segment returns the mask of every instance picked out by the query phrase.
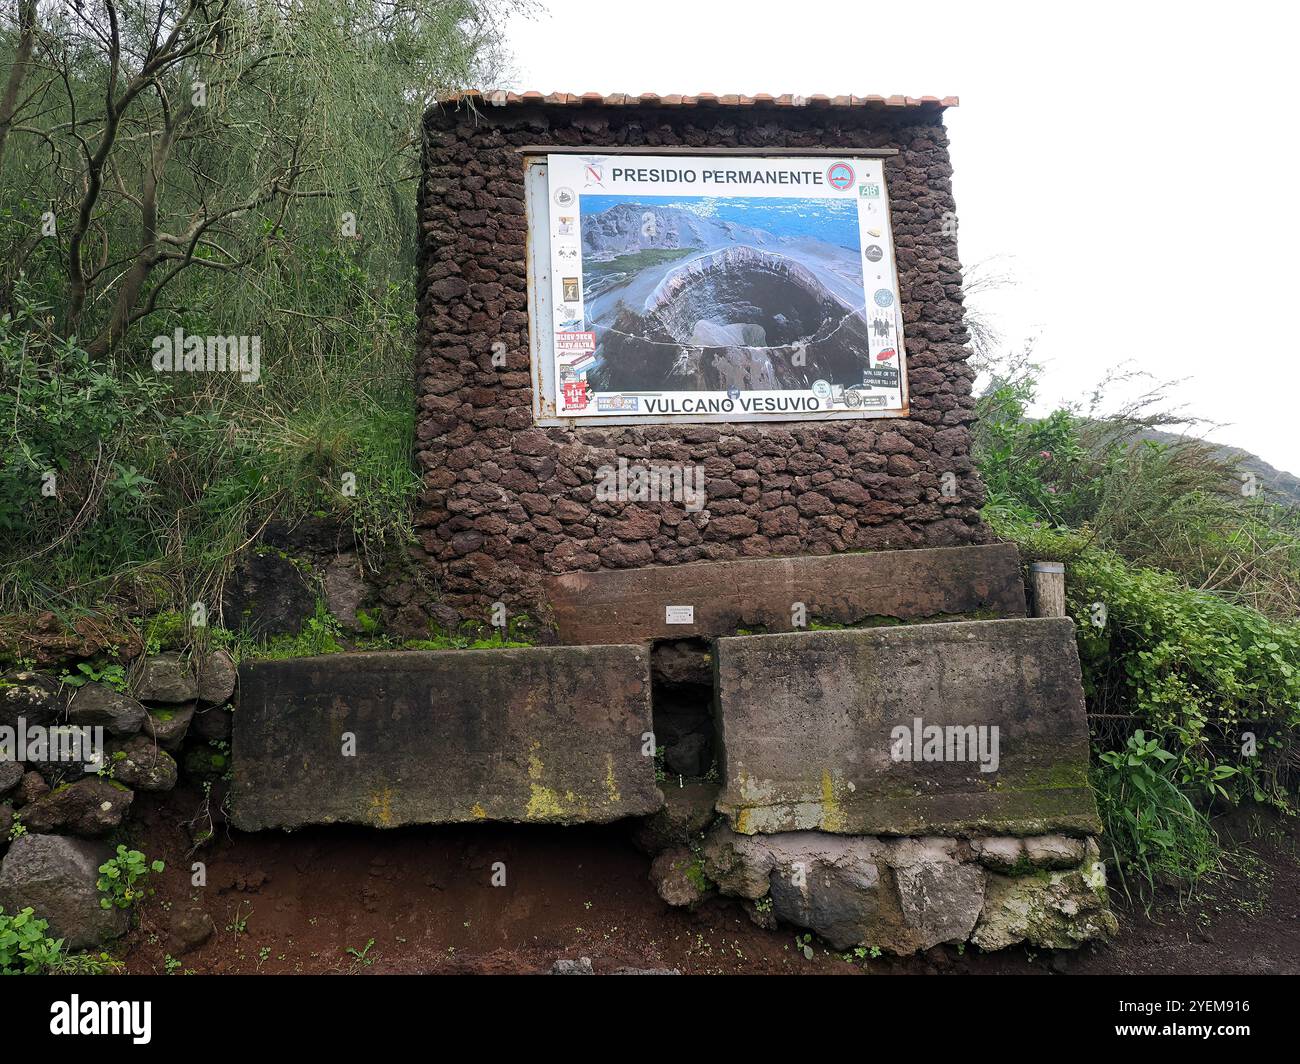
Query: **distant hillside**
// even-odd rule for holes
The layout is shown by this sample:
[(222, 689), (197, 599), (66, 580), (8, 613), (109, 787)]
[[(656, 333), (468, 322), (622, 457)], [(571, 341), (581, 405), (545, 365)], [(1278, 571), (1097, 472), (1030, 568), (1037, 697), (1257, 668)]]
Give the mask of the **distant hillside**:
[(1167, 444), (1183, 442), (1199, 442), (1207, 446), (1216, 457), (1223, 461), (1234, 465), (1242, 471), (1254, 474), (1262, 488), (1265, 498), (1274, 502), (1300, 506), (1300, 477), (1274, 467), (1257, 456), (1241, 449), (1212, 443), (1192, 437), (1156, 430), (1144, 430), (1134, 434), (1134, 439), (1147, 439)]
[(637, 202), (627, 202), (582, 218), (582, 239), (584, 256), (597, 258), (624, 255), (649, 249), (706, 248), (722, 247), (737, 243), (759, 246), (775, 243), (777, 238), (764, 231), (736, 223), (704, 217), (680, 208), (652, 206)]

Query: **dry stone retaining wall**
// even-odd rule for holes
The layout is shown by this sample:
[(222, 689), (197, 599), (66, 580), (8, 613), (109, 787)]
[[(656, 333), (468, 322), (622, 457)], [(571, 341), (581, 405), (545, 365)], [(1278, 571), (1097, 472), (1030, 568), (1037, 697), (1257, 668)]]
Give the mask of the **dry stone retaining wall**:
[[(111, 841), (126, 827), (129, 814), (144, 795), (172, 790), (182, 771), (193, 781), (215, 781), (226, 775), (237, 670), (226, 651), (186, 655), (173, 652), (145, 655), (137, 643), (128, 685), (90, 681), (74, 687), (51, 672), (22, 669), (0, 674), (0, 724), (9, 747), (0, 756), (0, 909), (12, 914), (30, 906), (69, 951), (92, 949), (128, 930), (130, 911), (115, 907), (103, 909), (97, 884), (99, 866), (115, 853)], [(188, 824), (196, 848), (211, 834), (211, 822)], [(103, 748), (96, 752), (93, 741), (74, 748), (69, 739), (74, 734), (93, 737), (98, 728)], [(58, 663), (52, 651), (46, 662)]]

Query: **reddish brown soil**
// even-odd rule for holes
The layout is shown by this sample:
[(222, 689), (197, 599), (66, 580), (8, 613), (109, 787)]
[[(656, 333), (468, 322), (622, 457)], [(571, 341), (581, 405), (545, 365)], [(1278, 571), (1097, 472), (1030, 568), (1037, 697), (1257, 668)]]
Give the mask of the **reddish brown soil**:
[[(124, 946), (128, 972), (165, 972), (173, 922), (193, 906), (209, 913), (217, 931), (207, 943), (172, 962), (174, 970), (204, 973), (545, 973), (557, 958), (590, 957), (598, 973), (621, 967), (676, 968), (685, 973), (1014, 973), (1061, 971), (1087, 973), (1255, 973), (1300, 971), (1300, 870), (1296, 842), (1297, 822), (1258, 818), (1224, 825), (1238, 847), (1225, 875), (1180, 909), (1176, 898), (1160, 897), (1150, 914), (1117, 900), (1122, 932), (1117, 944), (1061, 954), (1019, 949), (988, 955), (944, 947), (904, 961), (885, 957), (854, 966), (818, 944), (813, 961), (801, 956), (793, 929), (761, 930), (734, 903), (718, 900), (689, 913), (663, 905), (646, 878), (648, 859), (631, 847), (623, 827), (554, 829), (491, 825), (381, 832), (356, 828), (314, 829), (291, 834), (242, 835), (220, 828), (215, 842), (190, 857), (184, 824), (203, 801), (197, 792), (182, 790), (153, 803), (137, 802), (136, 836), (168, 866)], [(189, 887), (192, 861), (207, 862), (207, 888)], [(507, 886), (492, 887), (493, 863), (505, 863)]]

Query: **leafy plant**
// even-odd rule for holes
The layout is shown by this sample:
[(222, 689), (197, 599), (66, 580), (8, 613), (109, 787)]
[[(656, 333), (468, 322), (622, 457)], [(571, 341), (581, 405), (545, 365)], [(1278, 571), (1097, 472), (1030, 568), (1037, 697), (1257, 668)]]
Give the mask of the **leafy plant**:
[(161, 873), (165, 866), (161, 860), (148, 861), (143, 853), (120, 844), (116, 847), (116, 855), (100, 866), (97, 887), (102, 896), (99, 903), (104, 910), (112, 908), (131, 909), (147, 892), (147, 879), (151, 873)]
[(28, 907), (13, 915), (7, 915), (0, 907), (0, 975), (25, 974), (39, 974), (50, 971), (60, 960), (64, 940), (51, 938), (46, 934), (49, 922), (35, 917), (34, 910)]
[(1116, 857), (1114, 864), (1127, 893), (1130, 876), (1138, 875), (1149, 891), (1163, 878), (1191, 884), (1218, 866), (1218, 843), (1206, 817), (1180, 789), (1177, 780), (1178, 757), (1161, 747), (1160, 742), (1140, 729), (1130, 736), (1123, 750), (1101, 752), (1094, 773), (1094, 781), (1105, 829), (1105, 836)]
[(63, 684), (76, 688), (83, 686), (89, 682), (102, 683), (120, 692), (126, 690), (128, 684), (126, 672), (123, 665), (112, 663), (99, 668), (88, 662), (80, 662), (77, 667), (77, 674), (64, 672), (60, 678)]
[(370, 951), (374, 945), (375, 940), (371, 937), (367, 942), (364, 948), (360, 950), (352, 947), (347, 948), (346, 952), (356, 960), (362, 966), (371, 966), (373, 963), (373, 959), (370, 955)]
[[(27, 61), (14, 63), (0, 113), (0, 529), (0, 611), (99, 609), (108, 601), (152, 609), (218, 602), (224, 579), (266, 523), (321, 513), (354, 532), (368, 563), (375, 569), (414, 540), (409, 516), (421, 482), (411, 460), (417, 404), (410, 369), (419, 222), (407, 205), (419, 171), (422, 109), (450, 85), (489, 81), (498, 64), (503, 20), (522, 4), (415, 0), (396, 9), (359, 0), (305, 0), (294, 4), (202, 3), (180, 10), (158, 3), (48, 5), (22, 0), (2, 32), (12, 58), (26, 40)], [(254, 381), (229, 373), (174, 373), (154, 369), (153, 343), (180, 330), (189, 338), (258, 337), (267, 370)], [(59, 220), (57, 238), (44, 231), (46, 213)]]

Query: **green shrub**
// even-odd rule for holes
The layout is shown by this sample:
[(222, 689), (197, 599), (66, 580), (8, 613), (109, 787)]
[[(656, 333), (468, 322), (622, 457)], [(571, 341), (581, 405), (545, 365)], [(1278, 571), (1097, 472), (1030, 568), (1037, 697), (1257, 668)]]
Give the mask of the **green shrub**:
[(345, 647), (338, 641), (342, 634), (342, 628), (339, 622), (329, 611), (323, 600), (317, 600), (314, 615), (306, 620), (300, 633), (296, 635), (278, 635), (259, 643), (250, 643), (238, 648), (238, 657), (263, 658), (274, 660), (318, 656), (343, 652)]
[(59, 963), (62, 953), (64, 939), (51, 939), (47, 934), (48, 922), (35, 917), (33, 909), (29, 907), (9, 916), (0, 907), (0, 975), (27, 974), (41, 974), (49, 971)]
[(1242, 474), (1211, 446), (1192, 439), (1169, 443), (1144, 438), (1143, 434), (1170, 421), (1159, 414), (1127, 412), (1112, 417), (1084, 416), (1067, 407), (1038, 420), (1027, 416), (1034, 394), (1033, 367), (1022, 368), (986, 391), (979, 399), (974, 453), (988, 492), (986, 516), (992, 519), (1085, 531), (1088, 541), (1142, 567), (1167, 570), (1191, 587), (1211, 591), (1224, 600), (1252, 607), (1276, 619), (1291, 620), (1300, 614), (1300, 507), (1274, 505), (1262, 494), (1244, 493)]
[(162, 873), (165, 864), (159, 860), (149, 862), (142, 852), (118, 844), (115, 856), (100, 866), (97, 888), (101, 894), (100, 904), (103, 909), (117, 908), (130, 909), (148, 892), (146, 882), (150, 873)]
[(1177, 778), (1178, 759), (1140, 729), (1130, 736), (1124, 750), (1101, 752), (1092, 775), (1105, 830), (1104, 838), (1113, 855), (1112, 865), (1127, 893), (1131, 876), (1138, 875), (1148, 890), (1163, 880), (1192, 884), (1218, 865), (1218, 843), (1204, 813), (1181, 791)]
[(1103, 749), (1124, 748), (1128, 735), (1141, 727), (1177, 758), (1177, 783), (1192, 796), (1202, 801), (1251, 799), (1285, 809), (1292, 807), (1290, 770), (1300, 721), (1300, 625), (1275, 622), (1254, 610), (1184, 586), (1174, 575), (1132, 565), (1113, 553), (1089, 545), (1087, 534), (1022, 524), (1001, 514), (993, 519), (995, 530), (1019, 545), (1025, 560), (1050, 559), (1066, 562), (1067, 606), (1077, 626), (1080, 658), (1095, 738)]
[[(155, 375), (139, 352), (96, 357), (49, 332), (47, 308), (21, 298), (12, 314), (0, 315), (0, 559), (0, 613), (36, 609), (99, 609), (108, 599), (127, 603), (143, 614), (170, 608), (168, 616), (183, 620), (195, 600), (215, 604), (221, 582), (260, 528), (270, 519), (295, 520), (310, 514), (330, 517), (357, 535), (363, 553), (377, 563), (413, 540), (409, 513), (420, 484), (411, 462), (416, 407), (408, 364), (413, 323), (403, 290), (381, 296), (351, 280), (354, 320), (324, 346), (307, 346), (293, 329), (275, 337), (280, 350), (294, 352), (256, 387), (199, 375)], [(184, 633), (162, 623), (146, 636), (163, 648)]]
[(76, 674), (64, 671), (60, 678), (62, 683), (70, 687), (79, 688), (89, 682), (96, 682), (104, 684), (120, 692), (125, 691), (127, 687), (126, 669), (121, 665), (111, 663), (100, 666), (87, 662), (78, 663)]

